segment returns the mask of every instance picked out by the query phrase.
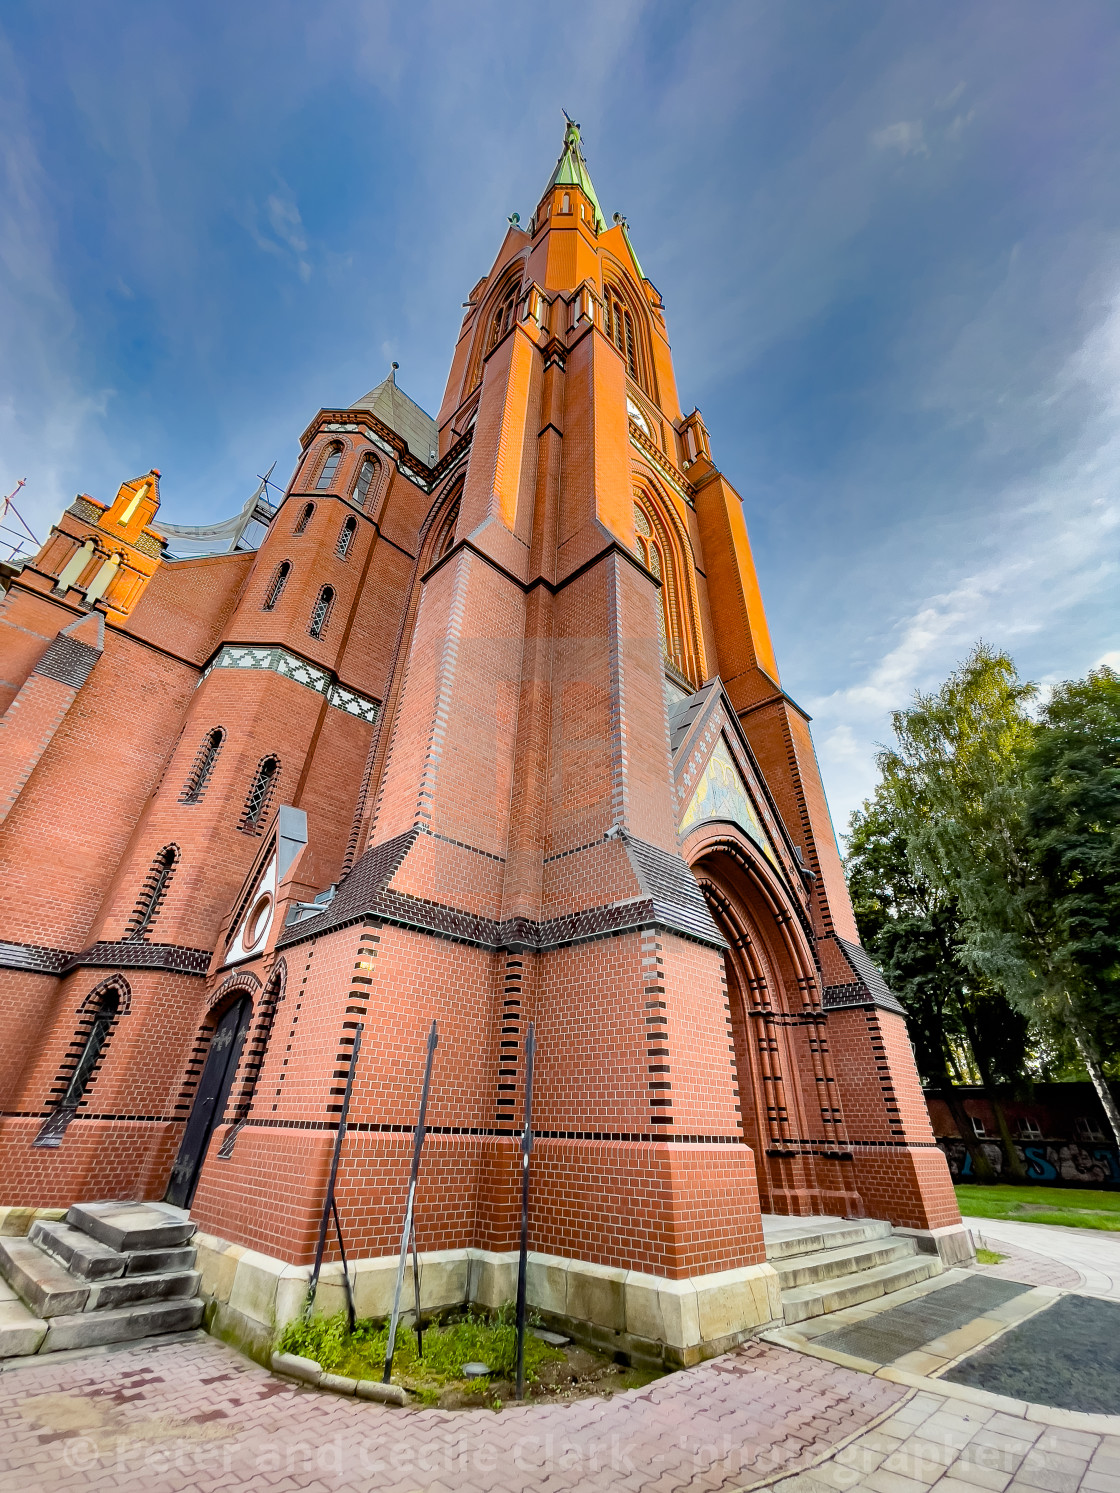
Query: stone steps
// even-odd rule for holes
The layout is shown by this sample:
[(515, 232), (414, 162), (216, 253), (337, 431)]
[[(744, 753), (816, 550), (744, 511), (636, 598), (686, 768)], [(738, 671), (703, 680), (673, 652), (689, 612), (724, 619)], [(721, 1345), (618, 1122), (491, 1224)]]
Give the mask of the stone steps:
[(904, 1289), (940, 1274), (942, 1270), (941, 1261), (935, 1256), (915, 1253), (908, 1258), (817, 1284), (801, 1286), (782, 1293), (784, 1320), (789, 1324), (837, 1311)]
[(871, 1270), (912, 1256), (916, 1250), (912, 1239), (890, 1236), (833, 1249), (827, 1248), (775, 1262), (775, 1268), (783, 1291)]
[(0, 1237), (0, 1358), (134, 1340), (156, 1334), (197, 1329), (201, 1322), (205, 1303), (198, 1297), (199, 1274), (194, 1268), (196, 1250), (189, 1243), (196, 1227), (179, 1211), (158, 1204), (94, 1203), (72, 1206), (63, 1222), (36, 1221), (27, 1236)]
[(890, 1224), (879, 1220), (845, 1220), (825, 1217), (805, 1219), (768, 1217), (763, 1219), (768, 1258), (779, 1278), (785, 1323), (793, 1324), (859, 1304), (917, 1284), (942, 1273), (942, 1264), (937, 1255), (920, 1253), (913, 1237), (895, 1234)]

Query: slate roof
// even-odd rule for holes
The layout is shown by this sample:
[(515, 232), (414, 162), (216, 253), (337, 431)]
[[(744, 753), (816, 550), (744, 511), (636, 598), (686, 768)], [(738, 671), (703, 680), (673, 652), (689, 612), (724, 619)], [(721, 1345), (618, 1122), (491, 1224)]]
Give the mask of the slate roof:
[(906, 1016), (905, 1008), (887, 984), (882, 974), (866, 950), (834, 933), (835, 939), (855, 977), (850, 984), (825, 988), (823, 1005), (827, 1008), (873, 1005)]
[(395, 383), (395, 370), (391, 369), (387, 378), (352, 405), (350, 409), (367, 409), (405, 441), (411, 454), (431, 468), (438, 460), (438, 428), (436, 422)]
[(516, 948), (539, 950), (653, 925), (665, 927), (697, 941), (723, 948), (725, 943), (714, 924), (698, 886), (682, 858), (623, 834), (622, 839), (643, 895), (541, 921), (519, 918), (503, 922), (395, 891), (388, 885), (421, 831), (415, 827), (365, 852), (324, 910), (288, 924), (277, 945), (282, 948), (368, 917), (493, 949)]

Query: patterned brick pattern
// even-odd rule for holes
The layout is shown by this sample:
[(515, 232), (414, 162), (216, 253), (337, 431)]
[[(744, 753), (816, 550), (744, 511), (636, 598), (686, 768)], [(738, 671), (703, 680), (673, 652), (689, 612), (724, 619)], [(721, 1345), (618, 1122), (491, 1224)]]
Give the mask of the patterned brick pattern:
[(260, 1489), (382, 1490), (533, 1493), (537, 1490), (685, 1490), (702, 1493), (778, 1478), (816, 1464), (840, 1442), (899, 1404), (903, 1390), (784, 1350), (751, 1344), (730, 1355), (613, 1398), (478, 1411), (394, 1410), (297, 1387), (273, 1377), (212, 1340), (136, 1347), (63, 1363), (48, 1362), (0, 1377), (0, 1488), (43, 1493), (110, 1484), (119, 1493)]

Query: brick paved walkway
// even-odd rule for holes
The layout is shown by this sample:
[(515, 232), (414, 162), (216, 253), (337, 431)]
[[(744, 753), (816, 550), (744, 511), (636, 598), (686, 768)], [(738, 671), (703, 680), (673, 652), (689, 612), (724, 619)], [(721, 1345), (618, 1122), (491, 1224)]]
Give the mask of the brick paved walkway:
[(580, 1492), (707, 1493), (778, 1481), (782, 1493), (965, 1493), (1116, 1493), (1120, 1486), (1120, 1439), (1053, 1429), (922, 1393), (906, 1398), (901, 1387), (757, 1342), (713, 1362), (614, 1398), (476, 1412), (395, 1411), (292, 1386), (273, 1377), (210, 1338), (198, 1337), (43, 1363), (0, 1373), (0, 1489), (5, 1493), (105, 1490), (109, 1493), (259, 1493), (546, 1493)]
[(786, 1350), (754, 1344), (697, 1368), (612, 1398), (490, 1411), (398, 1411), (287, 1385), (208, 1337), (190, 1339), (0, 1373), (0, 1487), (7, 1493), (104, 1488), (119, 1493), (162, 1493), (166, 1490), (363, 1490), (494, 1490), (498, 1493), (564, 1490), (717, 1490), (804, 1468), (902, 1399), (904, 1390)]

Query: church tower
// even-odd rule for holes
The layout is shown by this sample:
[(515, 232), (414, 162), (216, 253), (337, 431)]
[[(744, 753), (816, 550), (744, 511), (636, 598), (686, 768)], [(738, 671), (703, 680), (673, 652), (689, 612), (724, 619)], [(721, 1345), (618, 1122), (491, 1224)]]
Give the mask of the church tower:
[[(321, 411), (303, 435), (299, 467), (257, 551), (234, 557), (220, 614), (194, 618), (194, 678), (167, 715), (177, 741), (82, 934), (114, 968), (137, 942), (196, 951), (153, 978), (147, 1031), (171, 1031), (143, 1080), (168, 1119), (121, 1185), (188, 1206), (220, 1257), (236, 1244), (274, 1262), (273, 1311), (313, 1255), (352, 1051), (361, 1038), (336, 1196), (365, 1311), (382, 1311), (399, 1234), (428, 1026), (439, 1026), (417, 1219), (431, 1290), (496, 1304), (512, 1294), (528, 1022), (536, 1029), (530, 1300), (554, 1318), (689, 1362), (782, 1315), (762, 1232), (763, 1213), (884, 1218), (948, 1260), (967, 1249), (945, 1163), (930, 1130), (900, 1007), (859, 945), (806, 717), (781, 685), (738, 495), (716, 466), (701, 414), (680, 410), (661, 296), (640, 266), (624, 218), (606, 223), (572, 122), (559, 161), (527, 227), (514, 217), (491, 269), (470, 294), (438, 419), (431, 421), (390, 378), (353, 407)], [(87, 949), (57, 967), (52, 1038), (15, 1094), (34, 1121), (0, 1140), (18, 1150), (52, 1122), (44, 1088), (90, 976)], [(95, 1150), (70, 1174), (71, 1114), (25, 1175), (28, 1201), (102, 1195)], [(191, 611), (184, 561), (159, 565), (132, 617), (107, 623), (134, 631), (172, 585)], [(265, 1329), (216, 1286), (216, 1329), (252, 1342)], [(108, 1071), (122, 1093), (141, 1060), (136, 1048)]]

